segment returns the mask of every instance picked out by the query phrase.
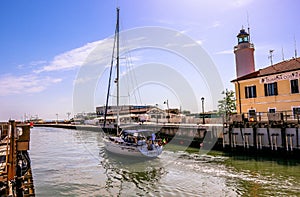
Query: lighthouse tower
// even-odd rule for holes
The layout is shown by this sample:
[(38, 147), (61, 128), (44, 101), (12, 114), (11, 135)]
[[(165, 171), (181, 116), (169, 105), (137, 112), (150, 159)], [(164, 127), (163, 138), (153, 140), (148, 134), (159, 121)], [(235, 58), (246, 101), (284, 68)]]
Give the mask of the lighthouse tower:
[(237, 36), (238, 40), (238, 45), (235, 46), (234, 49), (236, 64), (236, 72), (237, 78), (246, 75), (255, 71), (254, 56), (254, 46), (251, 42), (250, 44), (250, 35), (242, 28)]

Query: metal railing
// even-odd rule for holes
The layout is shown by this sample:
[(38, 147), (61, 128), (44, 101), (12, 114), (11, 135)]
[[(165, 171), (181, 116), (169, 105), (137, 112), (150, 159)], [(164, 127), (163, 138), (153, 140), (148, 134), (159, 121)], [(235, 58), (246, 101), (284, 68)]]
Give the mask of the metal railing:
[(245, 113), (239, 114), (233, 114), (229, 116), (229, 122), (259, 122), (263, 123), (268, 122), (268, 123), (272, 122), (291, 123), (295, 123), (300, 124), (300, 112), (295, 112), (291, 110), (289, 111), (280, 111), (272, 113), (266, 112)]

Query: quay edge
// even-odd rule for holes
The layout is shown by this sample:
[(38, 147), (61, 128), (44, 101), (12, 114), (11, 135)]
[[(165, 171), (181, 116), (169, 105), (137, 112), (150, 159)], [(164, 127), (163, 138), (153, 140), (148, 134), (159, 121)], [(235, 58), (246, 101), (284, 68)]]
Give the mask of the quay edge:
[[(190, 147), (199, 148), (200, 146), (203, 149), (207, 148), (206, 144), (211, 143), (215, 143), (209, 147), (213, 150), (221, 151), (226, 154), (230, 154), (256, 156), (284, 157), (300, 159), (300, 131), (298, 122), (284, 122), (280, 121), (262, 122), (246, 122), (232, 121), (223, 125), (217, 124), (219, 125), (191, 125), (169, 124), (162, 125), (146, 124), (135, 125), (130, 127), (132, 129), (159, 129), (160, 136), (165, 138), (169, 141), (173, 139), (176, 134), (176, 138), (173, 142), (179, 145), (189, 145)], [(55, 124), (47, 124), (49, 125), (42, 124), (34, 126), (44, 126), (71, 129), (77, 129), (95, 131), (102, 131), (99, 126), (87, 125)], [(194, 135), (194, 140), (189, 138)], [(202, 147), (201, 144), (205, 144)]]

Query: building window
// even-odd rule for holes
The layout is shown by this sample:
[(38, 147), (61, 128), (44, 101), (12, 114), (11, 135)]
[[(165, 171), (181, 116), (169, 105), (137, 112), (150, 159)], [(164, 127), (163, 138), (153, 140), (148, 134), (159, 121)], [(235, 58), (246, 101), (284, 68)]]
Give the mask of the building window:
[(275, 83), (264, 84), (265, 96), (269, 96), (278, 95), (278, 93), (277, 82), (273, 82)]
[(256, 86), (247, 86), (249, 87), (245, 87), (245, 98), (256, 98)]
[(268, 112), (269, 110), (269, 113), (275, 113), (276, 111), (276, 109), (274, 108), (269, 108)]
[(297, 114), (300, 118), (300, 107), (293, 107), (293, 114), (295, 119), (297, 119)]
[(294, 93), (299, 93), (299, 90), (298, 79), (295, 79), (290, 81), (291, 87), (291, 91), (292, 95)]
[(250, 109), (252, 110), (248, 110), (248, 117), (249, 115), (248, 120), (251, 122), (256, 121), (256, 113), (255, 109)]

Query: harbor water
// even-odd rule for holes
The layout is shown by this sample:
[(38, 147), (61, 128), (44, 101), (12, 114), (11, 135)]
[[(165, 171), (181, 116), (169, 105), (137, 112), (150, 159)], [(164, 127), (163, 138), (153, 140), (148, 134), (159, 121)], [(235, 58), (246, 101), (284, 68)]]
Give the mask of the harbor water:
[(276, 160), (250, 157), (229, 157), (217, 152), (212, 152), (207, 155), (200, 155), (196, 149), (187, 151), (166, 150), (157, 159), (145, 161), (134, 161), (108, 154), (105, 150), (100, 132), (36, 127), (31, 132), (30, 153), (36, 196), (300, 196), (300, 163), (296, 161), (277, 159)]

